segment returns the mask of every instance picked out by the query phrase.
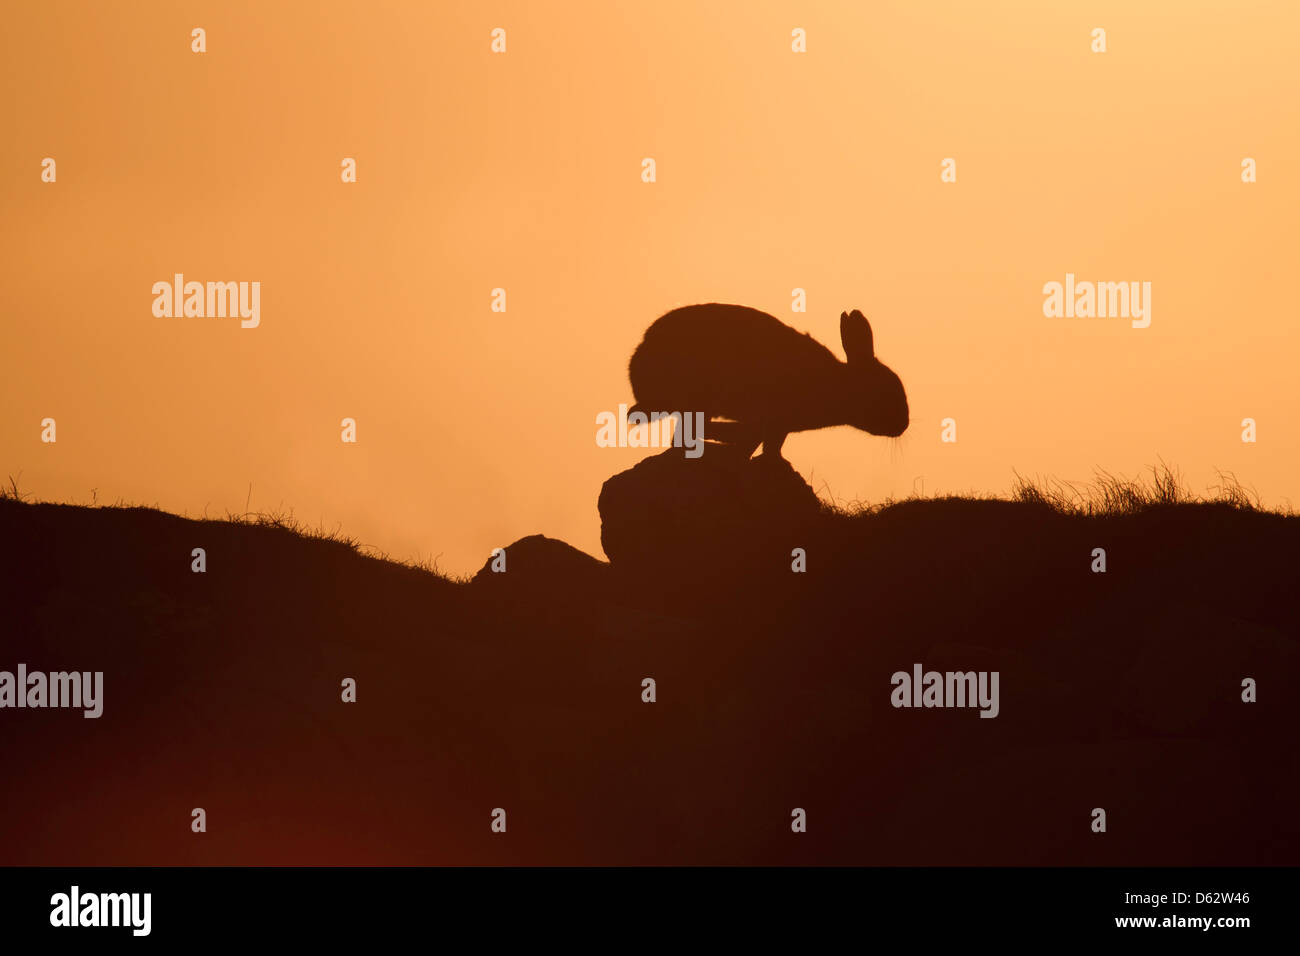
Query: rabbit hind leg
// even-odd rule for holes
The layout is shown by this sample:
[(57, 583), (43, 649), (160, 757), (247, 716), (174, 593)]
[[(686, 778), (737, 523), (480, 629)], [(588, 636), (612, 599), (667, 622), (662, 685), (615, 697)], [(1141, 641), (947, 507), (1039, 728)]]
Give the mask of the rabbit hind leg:
[(776, 431), (769, 431), (763, 438), (762, 442), (763, 452), (763, 456), (771, 456), (775, 458), (781, 458), (781, 449), (785, 440), (788, 436), (788, 432)]

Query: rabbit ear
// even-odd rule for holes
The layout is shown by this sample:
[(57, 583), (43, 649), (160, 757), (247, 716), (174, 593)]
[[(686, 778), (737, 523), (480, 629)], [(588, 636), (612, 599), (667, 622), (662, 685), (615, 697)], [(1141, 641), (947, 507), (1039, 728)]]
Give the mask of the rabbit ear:
[(847, 358), (850, 363), (867, 361), (874, 358), (873, 334), (868, 321), (860, 311), (854, 310), (851, 314), (841, 313), (841, 340)]

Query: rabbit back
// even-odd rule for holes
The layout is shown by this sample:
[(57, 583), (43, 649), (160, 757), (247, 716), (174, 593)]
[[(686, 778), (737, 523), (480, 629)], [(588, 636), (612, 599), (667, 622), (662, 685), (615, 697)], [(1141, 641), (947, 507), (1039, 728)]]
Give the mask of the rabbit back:
[(638, 410), (697, 412), (755, 423), (779, 423), (784, 419), (802, 418), (799, 407), (819, 385), (828, 385), (843, 365), (831, 351), (807, 334), (798, 332), (767, 313), (744, 306), (714, 303), (675, 308), (651, 324), (629, 362), (629, 375)]

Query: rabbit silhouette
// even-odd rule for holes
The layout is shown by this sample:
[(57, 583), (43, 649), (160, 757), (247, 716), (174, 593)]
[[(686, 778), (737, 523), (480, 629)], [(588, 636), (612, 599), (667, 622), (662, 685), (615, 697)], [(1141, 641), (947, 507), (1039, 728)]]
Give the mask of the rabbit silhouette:
[(702, 412), (710, 424), (711, 437), (748, 458), (762, 445), (764, 455), (778, 456), (788, 433), (848, 424), (878, 436), (898, 437), (910, 424), (907, 398), (899, 376), (875, 358), (872, 328), (860, 311), (840, 314), (841, 340), (848, 362), (842, 362), (822, 344), (756, 308), (711, 302), (674, 309), (652, 323), (629, 361), (629, 376), (636, 402), (632, 409), (650, 416), (657, 412)]

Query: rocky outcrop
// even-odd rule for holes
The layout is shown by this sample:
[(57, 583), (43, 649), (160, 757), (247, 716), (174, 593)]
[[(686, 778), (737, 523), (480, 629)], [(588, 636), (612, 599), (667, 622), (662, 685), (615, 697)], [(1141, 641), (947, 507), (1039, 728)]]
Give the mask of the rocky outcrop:
[[(489, 558), (470, 581), (478, 589), (505, 587), (548, 591), (562, 586), (580, 590), (585, 586), (604, 581), (609, 571), (609, 565), (562, 541), (535, 533), (520, 539), (504, 548), (504, 557), (499, 562), (495, 555)], [(504, 570), (493, 570), (494, 563)]]
[(746, 460), (718, 451), (687, 459), (681, 449), (670, 448), (605, 481), (599, 499), (602, 547), (617, 571), (648, 575), (685, 570), (702, 573), (744, 567), (788, 568), (793, 547), (806, 546), (806, 536), (821, 517), (823, 506), (814, 492), (789, 463), (780, 457), (764, 456)]

